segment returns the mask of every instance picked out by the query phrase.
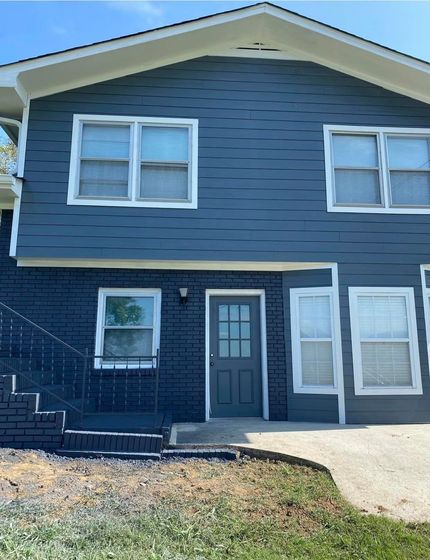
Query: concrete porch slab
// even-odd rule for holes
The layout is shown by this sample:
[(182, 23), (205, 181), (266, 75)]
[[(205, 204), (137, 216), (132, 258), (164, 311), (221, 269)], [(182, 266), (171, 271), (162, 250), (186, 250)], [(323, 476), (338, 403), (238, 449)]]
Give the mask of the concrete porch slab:
[(251, 418), (215, 419), (205, 423), (174, 424), (171, 443), (200, 445), (232, 445), (283, 453), (298, 457), (324, 465), (329, 469), (339, 489), (352, 504), (365, 512), (386, 514), (391, 517), (414, 522), (430, 521), (430, 425), (346, 425), (285, 422), (272, 422)]

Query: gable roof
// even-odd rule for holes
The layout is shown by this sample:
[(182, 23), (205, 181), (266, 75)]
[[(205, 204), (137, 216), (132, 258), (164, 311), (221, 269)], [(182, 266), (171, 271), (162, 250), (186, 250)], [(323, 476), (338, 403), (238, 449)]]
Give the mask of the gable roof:
[(28, 59), (0, 66), (0, 116), (19, 117), (28, 100), (87, 85), (202, 56), (221, 54), (233, 56), (243, 55), (246, 49), (266, 50), (265, 56), (311, 61), (348, 74), (413, 98), (430, 103), (430, 64), (426, 62), (353, 35), (269, 3), (260, 3), (254, 5), (147, 31)]

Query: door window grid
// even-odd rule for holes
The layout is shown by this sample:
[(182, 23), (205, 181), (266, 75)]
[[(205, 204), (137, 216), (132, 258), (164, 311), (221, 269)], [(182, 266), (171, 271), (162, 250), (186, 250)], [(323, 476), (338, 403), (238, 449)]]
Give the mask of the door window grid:
[(218, 304), (218, 353), (220, 358), (251, 358), (251, 339), (250, 316), (250, 306), (247, 304)]

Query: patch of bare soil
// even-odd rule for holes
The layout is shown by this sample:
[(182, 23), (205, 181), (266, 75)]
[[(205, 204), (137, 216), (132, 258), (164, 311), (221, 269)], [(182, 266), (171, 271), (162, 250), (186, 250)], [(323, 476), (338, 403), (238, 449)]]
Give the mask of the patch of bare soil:
[[(236, 462), (210, 462), (203, 460), (160, 462), (141, 462), (95, 459), (66, 459), (36, 451), (0, 449), (0, 502), (22, 501), (46, 506), (50, 517), (60, 518), (78, 507), (96, 507), (107, 498), (126, 505), (128, 512), (138, 512), (165, 502), (179, 504), (192, 515), (199, 507), (214, 504), (221, 498), (225, 498), (233, 510), (240, 511), (251, 518), (275, 518), (281, 523), (289, 523), (290, 517), (300, 518), (302, 527), (306, 532), (313, 530), (315, 523), (301, 505), (287, 500), (280, 490), (278, 482), (285, 480), (285, 467), (282, 463), (243, 459)], [(321, 500), (320, 507), (331, 509), (336, 505)], [(293, 472), (301, 467), (288, 467)]]

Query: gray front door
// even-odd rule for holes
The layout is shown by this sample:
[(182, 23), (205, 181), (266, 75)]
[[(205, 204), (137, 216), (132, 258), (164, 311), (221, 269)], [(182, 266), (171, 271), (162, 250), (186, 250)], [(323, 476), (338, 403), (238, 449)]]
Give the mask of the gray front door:
[(242, 296), (211, 296), (210, 301), (210, 399), (211, 417), (219, 417), (262, 416), (262, 394), (260, 312), (260, 305), (259, 298), (255, 296), (248, 297)]

